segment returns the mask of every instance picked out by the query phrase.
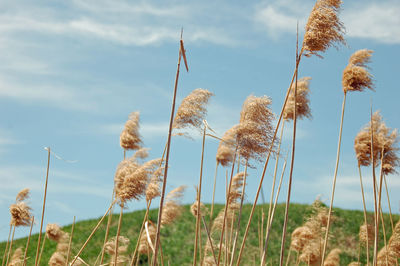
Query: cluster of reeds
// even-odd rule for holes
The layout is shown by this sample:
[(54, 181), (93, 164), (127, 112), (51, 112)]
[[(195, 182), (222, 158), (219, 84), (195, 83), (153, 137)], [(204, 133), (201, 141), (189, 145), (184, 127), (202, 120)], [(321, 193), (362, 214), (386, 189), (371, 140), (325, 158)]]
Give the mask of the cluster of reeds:
[[(42, 242), (42, 235), (51, 151), (48, 147), (48, 159), (41, 221), (34, 266), (40, 265), (42, 253), (47, 239), (57, 242), (57, 247), (50, 259), (48, 265), (89, 265), (79, 257), (104, 220), (108, 217), (104, 242), (94, 265), (138, 265), (144, 257), (149, 265), (164, 265), (162, 230), (176, 221), (182, 213), (181, 200), (186, 186), (180, 186), (166, 193), (170, 154), (173, 137), (185, 136), (191, 138), (188, 128), (199, 130), (202, 136), (201, 160), (195, 201), (189, 209), (193, 216), (193, 265), (241, 265), (248, 235), (254, 216), (270, 158), (275, 158), (275, 164), (267, 217), (262, 209), (259, 224), (259, 259), (262, 266), (268, 262), (268, 247), (277, 203), (283, 180), (287, 159), (282, 168), (278, 188), (276, 184), (285, 123), (293, 122), (293, 133), (290, 148), (290, 169), (287, 186), (287, 196), (281, 238), (279, 265), (283, 265), (286, 258), (286, 265), (322, 265), (327, 266), (340, 265), (340, 249), (331, 247), (328, 242), (335, 237), (329, 232), (334, 218), (332, 214), (340, 156), (341, 144), (347, 93), (374, 88), (372, 75), (368, 67), (372, 54), (372, 50), (362, 49), (353, 53), (343, 71), (342, 80), (343, 101), (340, 119), (339, 138), (329, 208), (324, 207), (320, 201), (314, 202), (312, 214), (302, 225), (291, 232), (289, 252), (285, 257), (286, 239), (288, 234), (289, 210), (293, 180), (297, 125), (298, 119), (312, 117), (309, 103), (310, 77), (298, 78), (300, 62), (303, 56), (319, 56), (331, 46), (344, 43), (344, 26), (339, 19), (341, 0), (317, 0), (308, 19), (301, 45), (297, 34), (295, 69), (279, 114), (274, 114), (271, 108), (272, 99), (267, 96), (248, 96), (243, 103), (238, 122), (220, 137), (206, 122), (207, 105), (213, 93), (206, 89), (197, 88), (184, 98), (175, 113), (181, 62), (182, 58), (188, 72), (188, 64), (182, 36), (179, 43), (178, 60), (167, 140), (161, 158), (147, 160), (149, 153), (140, 134), (140, 112), (131, 113), (120, 135), (120, 145), (123, 151), (123, 159), (116, 168), (111, 203), (78, 252), (71, 249), (73, 238), (73, 226), (70, 234), (62, 231), (57, 224), (48, 224)], [(376, 112), (370, 117), (370, 121), (355, 138), (354, 149), (357, 157), (364, 212), (364, 221), (360, 221), (358, 261), (349, 265), (361, 265), (360, 257), (361, 247), (366, 249), (366, 264), (371, 262), (370, 248), (374, 247), (372, 261), (374, 265), (397, 265), (400, 254), (400, 221), (395, 225), (392, 217), (389, 193), (386, 176), (394, 173), (400, 164), (397, 131), (387, 127), (380, 113)], [(25, 250), (19, 248), (12, 252), (15, 227), (34, 225), (31, 210), (26, 201), (30, 190), (24, 189), (17, 195), (16, 202), (10, 206), (11, 217), (9, 239), (3, 257), (3, 265), (27, 265), (26, 252), (29, 246), (29, 237)], [(219, 140), (210, 212), (205, 206), (202, 192), (205, 144), (208, 138)], [(135, 228), (138, 235), (133, 253), (129, 254), (130, 235), (121, 236), (123, 213), (129, 201), (138, 201), (146, 199), (146, 210), (142, 224)], [(242, 220), (242, 211), (247, 187), (248, 167), (255, 167), (264, 162), (262, 172), (252, 208), (245, 227)], [(361, 167), (372, 167), (374, 208), (373, 225), (368, 221), (366, 199), (372, 195), (365, 195)], [(226, 167), (226, 194), (223, 208), (215, 216), (214, 205), (219, 167)], [(389, 209), (392, 235), (387, 235), (381, 206), (383, 183), (385, 187)], [(116, 236), (109, 237), (114, 204), (120, 205)], [(160, 197), (157, 220), (149, 219), (149, 212), (153, 199)], [(384, 244), (379, 251), (380, 224), (383, 230)], [(379, 167), (380, 171), (378, 178), (374, 170)], [(291, 256), (295, 252), (295, 258)]]

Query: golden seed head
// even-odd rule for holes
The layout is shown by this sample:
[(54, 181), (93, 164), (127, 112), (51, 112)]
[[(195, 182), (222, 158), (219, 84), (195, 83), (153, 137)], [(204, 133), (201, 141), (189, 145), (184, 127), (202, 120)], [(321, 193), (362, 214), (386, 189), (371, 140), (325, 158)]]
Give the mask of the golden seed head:
[(121, 132), (120, 139), (120, 145), (123, 149), (128, 150), (136, 150), (141, 148), (142, 142), (141, 137), (139, 133), (139, 112), (132, 112), (129, 116), (129, 118), (124, 127), (123, 131)]
[(11, 220), (10, 224), (14, 226), (26, 226), (30, 225), (31, 219), (32, 217), (31, 212), (31, 208), (24, 202), (17, 202), (17, 203), (10, 205), (10, 208)]
[(373, 51), (371, 50), (364, 49), (356, 52), (349, 58), (349, 63), (343, 71), (342, 82), (343, 91), (346, 93), (349, 91), (362, 91), (368, 88), (373, 90), (372, 76), (369, 72), (366, 65), (370, 60), (371, 55)]
[[(311, 78), (309, 77), (304, 77), (299, 79), (297, 83), (296, 102), (296, 117), (299, 118), (305, 117), (310, 118), (312, 117), (311, 112), (309, 105), (309, 85)], [(295, 93), (295, 84), (293, 84), (291, 88), (291, 92), (290, 92), (288, 100), (285, 107), (284, 113), (283, 115), (284, 119), (293, 119), (294, 115), (295, 107), (294, 109), (295, 99), (294, 95)]]
[(29, 198), (29, 194), (30, 192), (29, 188), (24, 188), (26, 189), (23, 189), (17, 194), (16, 199), (17, 202), (21, 202)]
[(217, 163), (218, 163), (225, 167), (229, 165), (233, 160), (235, 151), (236, 141), (237, 131), (238, 127), (239, 126), (235, 125), (224, 133), (223, 137), (219, 144), (217, 151), (216, 157)]
[(184, 189), (185, 191), (186, 186), (179, 186), (167, 194), (165, 203), (163, 209), (161, 220), (161, 226), (167, 225), (172, 223), (181, 215), (182, 211), (182, 207), (180, 203), (180, 202), (183, 197)]
[(173, 123), (173, 128), (178, 129), (185, 128), (189, 126), (197, 128), (201, 128), (202, 122), (206, 115), (207, 111), (206, 107), (210, 97), (214, 94), (205, 89), (198, 88), (194, 90), (187, 96), (183, 99), (181, 104), (178, 109)]

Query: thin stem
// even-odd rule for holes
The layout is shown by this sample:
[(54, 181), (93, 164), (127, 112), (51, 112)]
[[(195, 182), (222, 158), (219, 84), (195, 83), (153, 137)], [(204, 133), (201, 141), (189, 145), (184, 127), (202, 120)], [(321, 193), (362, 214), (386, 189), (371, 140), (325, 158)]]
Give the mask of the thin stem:
[(240, 205), (238, 217), (237, 221), (235, 237), (234, 239), (231, 257), (230, 266), (234, 265), (233, 264), (236, 248), (236, 246), (240, 230), (240, 225), (242, 213), (243, 206), (245, 193), (245, 188), (246, 184), (247, 174), (248, 160), (246, 160), (244, 172), (244, 178), (242, 186), (241, 200)]
[[(104, 247), (108, 240), (109, 232), (112, 219), (113, 208), (112, 208), (109, 213), (108, 218), (106, 229), (106, 231), (104, 241), (102, 248), (101, 254), (100, 265), (102, 265), (104, 260), (105, 252), (105, 251)], [(113, 189), (111, 202), (115, 201), (114, 200), (115, 190)]]
[(142, 235), (144, 229), (145, 223), (147, 220), (148, 215), (149, 211), (150, 203), (151, 205), (151, 200), (150, 200), (147, 205), (146, 211), (139, 234), (136, 244), (136, 246), (133, 254), (132, 257), (131, 261), (130, 266), (133, 266), (137, 251), (138, 251), (138, 247), (140, 242), (140, 239)]
[(160, 238), (161, 220), (164, 202), (167, 179), (170, 149), (171, 143), (172, 129), (175, 110), (176, 100), (177, 89), (179, 77), (181, 58), (183, 54), (184, 56), (185, 50), (181, 48), (183, 47), (183, 42), (181, 38), (180, 43), (179, 54), (175, 82), (173, 96), (171, 111), (169, 127), (167, 145), (165, 166), (163, 179), (163, 183), (161, 195), (159, 208), (158, 215), (157, 229), (156, 233), (155, 246), (155, 254), (154, 259), (152, 265), (156, 266), (157, 262), (157, 257), (159, 245)]
[(225, 227), (227, 214), (229, 203), (229, 197), (231, 189), (232, 182), (236, 158), (237, 150), (237, 146), (236, 146), (232, 163), (231, 174), (229, 184), (226, 195), (226, 201), (224, 213), (223, 225), (222, 227), (220, 241), (219, 246), (219, 250), (217, 262), (217, 266), (219, 266), (221, 253), (222, 253), (222, 245)]
[(202, 141), (201, 163), (200, 170), (199, 182), (198, 186), (197, 205), (196, 227), (195, 236), (194, 254), (193, 265), (197, 265), (197, 255), (198, 243), (200, 224), (200, 217), (201, 209), (200, 211), (201, 195), (202, 183), (203, 167), (204, 157), (205, 139), (206, 129), (207, 129), (206, 125), (204, 125)]
[(264, 249), (261, 262), (261, 265), (264, 265), (266, 257), (268, 246), (269, 239), (275, 212), (276, 210), (277, 203), (280, 192), (281, 187), (283, 180), (284, 175), (287, 163), (287, 159), (288, 155), (287, 155), (284, 163), (281, 175), (277, 192), (274, 203), (273, 208), (269, 225), (267, 226), (268, 230), (266, 231), (266, 235), (265, 240)]
[(122, 222), (123, 213), (124, 203), (121, 203), (121, 206), (119, 219), (117, 233), (115, 241), (115, 252), (114, 265), (117, 265), (118, 252), (118, 248), (120, 232), (121, 228)]
[(290, 247), (288, 255), (286, 262), (286, 264), (284, 265), (288, 266), (289, 264), (290, 257), (292, 250)]
[(361, 190), (362, 194), (362, 198), (364, 214), (364, 220), (366, 228), (367, 240), (366, 247), (367, 261), (367, 265), (369, 265), (369, 238), (368, 227), (367, 216), (365, 200), (363, 185), (362, 179), (361, 168), (360, 164), (358, 164), (359, 173), (360, 181)]
[(12, 235), (9, 248), (7, 257), (6, 264), (4, 265), (8, 265), (8, 263), (12, 250), (13, 243), (15, 231), (16, 226), (14, 224), (13, 229)]
[(46, 234), (45, 234), (42, 245), (41, 247), (39, 256), (38, 261), (38, 265), (40, 265), (41, 260), (45, 245), (47, 238)]
[(386, 192), (388, 203), (389, 212), (391, 224), (392, 232), (394, 232), (394, 225), (392, 215), (390, 200), (388, 189), (386, 177), (386, 175), (383, 175), (384, 181)]
[[(283, 227), (282, 239), (281, 243), (280, 262), (280, 266), (282, 266), (284, 262), (285, 243), (286, 239), (287, 227), (289, 211), (291, 193), (292, 183), (292, 179), (294, 167), (295, 151), (296, 138), (297, 122), (297, 90), (298, 72), (298, 68), (296, 68), (295, 73), (295, 81), (294, 86), (295, 84), (294, 93), (294, 104), (293, 127), (293, 131), (292, 148), (291, 161), (289, 178), (288, 187), (287, 198), (285, 210), (285, 217)], [(296, 56), (296, 62), (299, 60), (298, 55), (298, 41), (297, 39)]]
[(72, 242), (74, 231), (76, 216), (74, 216), (71, 230), (71, 233), (68, 246), (67, 258), (66, 262), (66, 266), (68, 266), (68, 263), (70, 258), (70, 254), (71, 250)]
[(9, 234), (8, 235), (8, 239), (7, 241), (5, 250), (3, 256), (2, 262), (2, 266), (4, 266), (5, 260), (6, 262), (6, 257), (8, 249), (8, 247), (10, 240), (12, 229), (13, 226), (10, 224)]
[(372, 111), (372, 107), (371, 105), (370, 115), (370, 119), (371, 119), (370, 123), (371, 139), (371, 151), (372, 171), (373, 182), (374, 202), (374, 208), (375, 216), (374, 214), (375, 230), (374, 247), (373, 266), (377, 265), (378, 244), (379, 236), (379, 231), (378, 222), (379, 216), (377, 202), (377, 194), (376, 187), (377, 187), (376, 183), (375, 166), (374, 145), (374, 135), (373, 126)]
[(41, 222), (38, 240), (36, 256), (35, 261), (35, 266), (38, 266), (39, 264), (38, 257), (40, 246), (41, 239), (43, 226), (44, 215), (45, 211), (45, 207), (47, 192), (48, 178), (49, 174), (50, 156), (51, 151), (50, 147), (47, 147), (48, 153), (47, 168), (46, 172), (46, 176), (44, 192), (43, 205), (42, 209)]
[(211, 227), (212, 220), (213, 216), (214, 205), (215, 195), (216, 184), (217, 174), (219, 164), (217, 161), (216, 166), (214, 178), (213, 192), (211, 208), (210, 212), (210, 216), (209, 227)]
[[(239, 266), (242, 254), (243, 253), (250, 226), (254, 213), (257, 203), (260, 192), (262, 188), (262, 184), (266, 173), (266, 171), (269, 161), (270, 156), (272, 152), (272, 148), (274, 144), (279, 126), (283, 116), (283, 112), (285, 108), (292, 85), (294, 81), (295, 75), (295, 73), (294, 73), (286, 94), (284, 102), (277, 122), (272, 140), (269, 149), (263, 169), (261, 177), (255, 198), (250, 214), (248, 221), (240, 250), (238, 259), (236, 265)], [(303, 52), (303, 48), (300, 52), (299, 58), (297, 63), (296, 68), (297, 69), (300, 62), (301, 56)]]
[(34, 222), (34, 217), (32, 217), (31, 221), (30, 230), (26, 246), (24, 254), (23, 263), (23, 265), (26, 265), (27, 253), (29, 247), (31, 235)]
[(216, 257), (213, 244), (212, 241), (209, 230), (208, 229), (205, 221), (203, 216), (201, 216), (203, 224), (204, 227), (207, 234), (209, 243), (210, 243), (211, 249), (213, 256), (215, 264), (217, 264)]
[(342, 134), (344, 115), (345, 109), (346, 97), (347, 93), (345, 91), (343, 99), (342, 108), (340, 127), (338, 144), (337, 151), (336, 162), (333, 181), (331, 198), (329, 211), (328, 214), (328, 218), (323, 248), (322, 253), (321, 266), (324, 264), (325, 255), (328, 241), (328, 238), (331, 221), (331, 217), (332, 211), (335, 192), (336, 183), (337, 175), (339, 164), (340, 154), (341, 144)]
[(270, 223), (271, 214), (273, 201), (274, 192), (275, 186), (276, 178), (278, 167), (279, 161), (280, 151), (282, 140), (284, 128), (285, 123), (286, 119), (283, 119), (281, 130), (280, 134), (278, 147), (276, 156), (276, 160), (275, 164), (273, 180), (271, 191), (270, 201), (268, 213), (267, 226), (266, 231), (268, 231), (268, 227)]
[(105, 213), (99, 221), (81, 248), (78, 252), (76, 256), (74, 258), (71, 263), (71, 265), (73, 265), (81, 254), (84, 249), (97, 230), (105, 218), (112, 208), (116, 201), (115, 199), (110, 205), (106, 212)]

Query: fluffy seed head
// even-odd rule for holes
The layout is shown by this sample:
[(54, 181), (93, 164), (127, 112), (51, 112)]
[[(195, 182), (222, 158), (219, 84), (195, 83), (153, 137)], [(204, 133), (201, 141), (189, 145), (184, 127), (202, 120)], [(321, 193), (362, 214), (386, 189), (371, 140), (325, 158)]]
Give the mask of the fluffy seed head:
[(31, 214), (31, 208), (24, 202), (17, 202), (17, 203), (10, 205), (10, 208), (11, 220), (10, 224), (18, 227), (19, 226), (26, 226), (30, 225), (32, 215)]
[(29, 188), (24, 188), (26, 189), (23, 189), (17, 194), (16, 199), (17, 202), (21, 202), (29, 198), (29, 194), (30, 192)]
[(389, 247), (391, 246), (385, 246), (378, 252), (377, 259), (377, 265), (380, 266), (395, 266), (397, 261), (397, 254)]
[[(66, 257), (64, 255), (59, 252), (54, 252), (51, 257), (48, 264), (51, 266), (65, 266), (66, 264)], [(74, 264), (75, 266), (75, 263)]]
[[(118, 241), (118, 254), (122, 254), (126, 252), (128, 248), (129, 242), (130, 242), (129, 239), (123, 236), (119, 236)], [(115, 255), (116, 239), (116, 237), (114, 237), (105, 243), (104, 248), (105, 252), (110, 255)]]
[[(191, 205), (190, 210), (190, 211), (194, 217), (197, 217), (198, 211), (198, 200), (197, 200)], [(200, 214), (201, 216), (205, 216), (206, 215), (208, 211), (206, 206), (201, 202), (200, 203)]]
[(50, 239), (54, 241), (58, 242), (62, 239), (64, 238), (65, 232), (62, 231), (59, 225), (55, 224), (47, 224), (46, 229), (46, 236)]
[(159, 167), (161, 168), (157, 169), (146, 188), (146, 201), (148, 202), (153, 199), (159, 196), (160, 196), (160, 181), (161, 181), (159, 177), (156, 173), (159, 173), (165, 169), (163, 167)]
[(313, 54), (319, 56), (318, 52), (325, 52), (330, 46), (334, 46), (337, 43), (345, 43), (343, 35), (344, 31), (343, 23), (339, 20), (338, 13), (342, 2), (339, 0), (317, 0), (317, 1), (308, 19), (305, 29), (305, 33), (303, 43), (303, 48), (307, 53), (304, 55), (309, 56)]
[(173, 124), (173, 128), (177, 129), (181, 129), (190, 126), (197, 128), (201, 128), (202, 122), (207, 113), (206, 107), (210, 97), (214, 94), (205, 89), (198, 88), (194, 90), (187, 96), (183, 100), (177, 111)]
[(364, 222), (364, 224), (360, 226), (359, 233), (359, 237), (360, 243), (366, 246), (368, 241), (368, 246), (370, 246), (373, 244), (374, 240), (374, 226), (370, 224), (365, 224)]
[(263, 156), (269, 149), (272, 141), (273, 130), (272, 121), (275, 117), (270, 108), (271, 103), (272, 103), (270, 98), (266, 96), (258, 97), (251, 95), (248, 96), (243, 105), (240, 115), (240, 122), (237, 131), (237, 142), (240, 155), (247, 160), (251, 159), (262, 160)]
[(139, 132), (139, 112), (132, 112), (129, 116), (129, 118), (124, 127), (123, 131), (121, 132), (120, 139), (120, 145), (123, 149), (128, 150), (136, 150), (141, 148), (142, 141)]
[(223, 167), (227, 166), (233, 161), (235, 150), (237, 131), (238, 127), (239, 126), (235, 125), (224, 133), (222, 139), (219, 144), (217, 151), (216, 157), (217, 163), (221, 164)]
[[(148, 241), (148, 237), (149, 237), (153, 245), (154, 246), (156, 235), (157, 229), (152, 222), (148, 224), (148, 233), (147, 231), (147, 230), (144, 230), (141, 236), (139, 241), (139, 245), (138, 250), (139, 254), (146, 254), (149, 252), (151, 253), (152, 251)], [(148, 236), (147, 233), (149, 234)]]
[(342, 83), (343, 90), (346, 94), (349, 91), (362, 91), (367, 88), (373, 90), (372, 75), (369, 73), (366, 65), (370, 60), (371, 55), (373, 51), (371, 50), (364, 49), (356, 52), (350, 57), (349, 63), (346, 67), (343, 72)]
[(323, 243), (318, 239), (314, 239), (310, 241), (304, 246), (304, 247), (300, 256), (299, 255), (299, 260), (308, 264), (308, 265), (312, 265), (320, 261), (321, 257), (321, 252)]
[(297, 228), (293, 231), (293, 232), (291, 236), (291, 249), (292, 249), (299, 252), (300, 251), (302, 250), (305, 245), (309, 240), (314, 238), (314, 235), (310, 228), (306, 226), (302, 226)]
[[(305, 117), (310, 118), (312, 117), (311, 112), (309, 105), (309, 85), (311, 78), (309, 77), (304, 77), (299, 79), (297, 83), (296, 104), (296, 117), (299, 118)], [(293, 84), (291, 88), (291, 92), (290, 92), (288, 100), (285, 107), (284, 113), (283, 115), (284, 119), (293, 119), (295, 110), (294, 106), (295, 100), (294, 93), (295, 95), (295, 84)]]
[(359, 262), (351, 262), (351, 263), (347, 265), (349, 266), (361, 266), (363, 265)]
[(14, 252), (11, 258), (9, 263), (6, 265), (11, 266), (22, 266), (23, 264), (23, 252), (21, 246), (14, 251)]
[(324, 266), (339, 266), (340, 264), (340, 256), (339, 256), (342, 251), (340, 249), (336, 248), (332, 250), (331, 250), (326, 259), (324, 262)]
[(185, 191), (186, 186), (179, 186), (167, 194), (166, 199), (163, 210), (161, 220), (161, 226), (167, 225), (172, 223), (173, 222), (181, 215), (182, 211), (182, 207), (180, 204), (181, 198), (182, 200), (184, 189)]

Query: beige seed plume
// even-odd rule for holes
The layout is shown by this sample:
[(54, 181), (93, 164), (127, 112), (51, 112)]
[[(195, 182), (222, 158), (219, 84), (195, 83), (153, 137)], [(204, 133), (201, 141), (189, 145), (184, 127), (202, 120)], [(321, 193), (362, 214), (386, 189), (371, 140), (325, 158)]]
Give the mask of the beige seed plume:
[(366, 246), (368, 241), (368, 246), (372, 246), (372, 245), (374, 241), (374, 226), (370, 224), (365, 224), (365, 223), (361, 225), (359, 231), (359, 239), (360, 243)]
[(16, 198), (16, 202), (21, 202), (29, 198), (29, 194), (30, 192), (29, 188), (24, 188), (26, 189), (22, 189), (17, 195)]
[(118, 165), (114, 179), (114, 187), (116, 195), (120, 202), (120, 204), (124, 204), (127, 201), (133, 199), (139, 200), (143, 196), (145, 195), (147, 185), (150, 177), (161, 163), (161, 159), (156, 159), (148, 161), (141, 165), (138, 164), (137, 161), (130, 159), (125, 159)]
[(361, 266), (363, 265), (359, 262), (351, 262), (351, 263), (347, 265), (349, 266)]
[(23, 252), (21, 246), (14, 251), (14, 252), (11, 258), (9, 264), (8, 262), (8, 266), (23, 266)]
[(362, 91), (367, 88), (373, 90), (372, 75), (369, 73), (366, 65), (369, 61), (373, 51), (371, 50), (364, 49), (356, 52), (350, 57), (349, 63), (346, 67), (343, 72), (342, 81), (342, 85), (344, 93), (346, 93), (349, 91)]
[[(118, 239), (118, 254), (117, 265), (126, 265), (124, 264), (128, 261), (128, 257), (123, 253), (127, 253), (128, 247), (130, 240), (127, 238), (123, 236), (119, 236)], [(105, 243), (104, 247), (104, 251), (111, 256), (109, 265), (116, 265), (114, 264), (115, 258), (115, 251), (116, 237), (112, 237), (109, 241)]]
[(309, 265), (314, 265), (315, 263), (319, 263), (321, 259), (321, 252), (323, 244), (321, 240), (319, 238), (317, 239), (312, 239), (311, 241), (307, 242), (302, 251), (301, 255), (299, 256), (299, 260), (308, 264)]
[(190, 126), (197, 128), (201, 128), (202, 122), (207, 113), (206, 104), (208, 103), (209, 99), (213, 94), (205, 89), (198, 88), (194, 90), (187, 96), (183, 99), (181, 104), (178, 109), (173, 123), (173, 128), (177, 129), (181, 129)]
[[(54, 252), (51, 257), (48, 264), (51, 266), (65, 266), (67, 262), (65, 256), (59, 252)], [(75, 263), (74, 264), (75, 266)]]
[(217, 151), (216, 158), (217, 163), (218, 163), (225, 167), (229, 165), (233, 160), (235, 151), (236, 139), (237, 131), (238, 127), (239, 126), (235, 125), (224, 133), (222, 139), (219, 144)]
[(120, 145), (123, 149), (128, 150), (136, 150), (141, 148), (142, 141), (139, 132), (139, 112), (132, 112), (129, 116), (129, 118), (124, 127), (123, 131), (121, 132), (120, 139)]
[(303, 43), (303, 48), (307, 53), (304, 55), (309, 56), (313, 54), (319, 56), (318, 52), (324, 52), (331, 46), (335, 45), (335, 43), (345, 43), (343, 35), (344, 31), (343, 23), (339, 20), (338, 13), (342, 2), (339, 0), (317, 0), (309, 17), (305, 29), (305, 33)]
[(340, 264), (340, 254), (342, 251), (340, 249), (336, 248), (332, 250), (331, 250), (326, 259), (324, 262), (324, 266), (339, 266)]
[(46, 229), (46, 236), (50, 239), (54, 241), (58, 242), (63, 238), (65, 233), (61, 230), (60, 226), (56, 224), (47, 224)]
[(24, 202), (17, 202), (17, 203), (10, 205), (10, 208), (11, 220), (10, 224), (14, 226), (26, 226), (30, 225), (32, 215), (31, 214), (31, 208)]
[(186, 186), (179, 186), (167, 194), (161, 219), (161, 226), (164, 226), (172, 223), (181, 215), (182, 211), (182, 207), (180, 203), (181, 200)]
[[(309, 77), (304, 77), (299, 79), (297, 83), (296, 104), (296, 114), (297, 118), (305, 117), (310, 118), (312, 117), (311, 112), (309, 105), (309, 85), (311, 78)], [(284, 119), (294, 119), (294, 105), (295, 99), (294, 95), (295, 91), (295, 84), (293, 84), (289, 96), (283, 115)]]
[(151, 241), (153, 246), (154, 246), (156, 235), (157, 229), (154, 225), (153, 223), (149, 223), (147, 229), (148, 227), (148, 231), (147, 230), (143, 231), (143, 233), (140, 238), (139, 243), (138, 252), (141, 254), (147, 254), (148, 252), (151, 253), (152, 251), (148, 241), (148, 239), (149, 237)]
[(387, 175), (396, 173), (396, 168), (400, 166), (400, 160), (397, 154), (399, 150), (399, 147), (397, 146), (399, 142), (399, 138), (397, 129), (393, 130), (390, 134), (388, 128), (384, 128), (380, 133), (382, 133), (378, 135), (378, 139), (379, 139), (383, 149), (382, 152), (383, 152), (382, 167), (383, 174)]
[(250, 94), (243, 104), (240, 116), (240, 122), (237, 131), (237, 141), (240, 155), (247, 160), (252, 159), (261, 161), (264, 155), (270, 147), (273, 136), (273, 128), (272, 123), (274, 116), (270, 108), (271, 100), (268, 96), (256, 97)]
[(389, 247), (388, 246), (384, 246), (378, 253), (377, 258), (377, 265), (380, 266), (395, 266), (397, 261), (397, 257), (395, 252)]
[(291, 249), (292, 249), (299, 252), (300, 251), (302, 250), (306, 243), (310, 240), (314, 238), (314, 235), (310, 228), (306, 226), (302, 226), (297, 228), (293, 231), (293, 232), (291, 236)]
[(134, 154), (133, 153), (132, 160), (143, 159), (147, 158), (149, 155), (149, 150), (151, 149), (147, 148), (142, 148), (138, 149)]
[[(197, 217), (198, 211), (198, 200), (197, 200), (191, 205), (190, 210), (191, 214), (195, 217)], [(205, 216), (207, 214), (208, 210), (206, 206), (201, 202), (200, 203), (200, 214), (201, 216)]]

